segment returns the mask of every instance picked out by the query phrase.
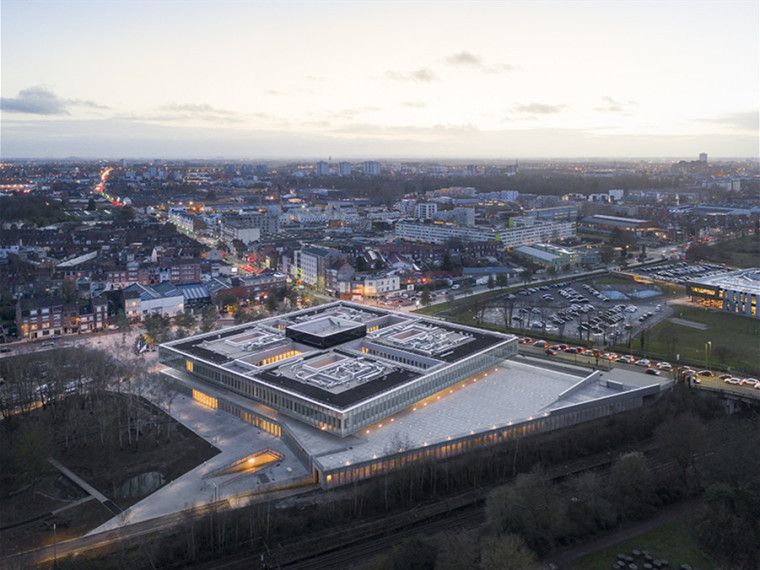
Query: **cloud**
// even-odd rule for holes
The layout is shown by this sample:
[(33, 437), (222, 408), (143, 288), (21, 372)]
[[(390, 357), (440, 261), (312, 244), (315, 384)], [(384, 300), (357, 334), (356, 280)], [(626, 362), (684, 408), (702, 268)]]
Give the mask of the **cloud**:
[(462, 51), (451, 55), (446, 58), (446, 62), (451, 65), (461, 65), (479, 67), (483, 66), (483, 59), (465, 50)]
[(180, 113), (207, 116), (231, 116), (236, 114), (234, 112), (227, 110), (215, 108), (207, 104), (185, 104), (171, 103), (161, 107), (162, 110), (172, 113)]
[(446, 125), (438, 124), (431, 126), (399, 125), (386, 125), (363, 123), (365, 124), (353, 124), (337, 127), (332, 130), (330, 134), (363, 138), (393, 139), (410, 140), (449, 140), (479, 132), (478, 128), (472, 124), (454, 125)]
[(416, 101), (408, 101), (402, 103), (402, 106), (413, 108), (422, 109), (420, 108), (424, 108), (428, 105), (424, 102)]
[(333, 118), (344, 119), (352, 119), (359, 115), (363, 114), (382, 110), (381, 108), (369, 106), (364, 107), (344, 109), (336, 112), (331, 115)]
[(603, 96), (601, 104), (594, 109), (597, 111), (619, 113), (625, 115), (631, 115), (632, 113), (631, 107), (636, 105), (635, 101), (620, 102), (615, 100), (608, 96)]
[(69, 107), (83, 107), (91, 109), (107, 109), (107, 107), (88, 100), (72, 99), (62, 99), (48, 89), (42, 86), (34, 86), (18, 92), (17, 98), (0, 98), (0, 109), (7, 112), (41, 115), (70, 115)]
[(742, 131), (753, 133), (757, 133), (760, 123), (760, 113), (757, 109), (750, 111), (729, 113), (718, 117), (707, 119), (701, 119), (705, 122), (715, 123), (732, 127)]
[(538, 115), (545, 115), (558, 113), (568, 106), (564, 105), (552, 105), (540, 103), (519, 104), (519, 103), (514, 106), (514, 111), (521, 114), (533, 116)]
[[(184, 122), (201, 121), (228, 125), (239, 123), (246, 117), (230, 110), (216, 108), (204, 103), (170, 103), (157, 108), (157, 112), (142, 114), (125, 114), (115, 115), (115, 119), (138, 122)], [(269, 118), (263, 114), (255, 114), (250, 117)]]
[(482, 57), (465, 50), (451, 55), (446, 58), (446, 63), (453, 66), (468, 67), (479, 70), (486, 73), (499, 73), (505, 71), (511, 71), (517, 69), (517, 66), (506, 64), (487, 64)]
[(386, 76), (393, 80), (404, 81), (431, 82), (436, 79), (436, 74), (431, 70), (427, 68), (422, 68), (406, 73), (391, 71), (387, 71)]

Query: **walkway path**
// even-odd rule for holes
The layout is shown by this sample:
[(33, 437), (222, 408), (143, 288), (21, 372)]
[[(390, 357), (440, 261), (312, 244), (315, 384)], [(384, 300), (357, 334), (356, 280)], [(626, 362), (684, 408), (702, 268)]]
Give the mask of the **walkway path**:
[(99, 501), (115, 515), (121, 514), (122, 510), (109, 499), (74, 473), (51, 457), (47, 461), (50, 463), (89, 494), (94, 497)]
[(692, 499), (677, 503), (662, 510), (652, 518), (628, 526), (594, 540), (556, 552), (543, 561), (546, 565), (553, 563), (561, 570), (573, 568), (576, 561), (587, 556), (633, 538), (671, 522), (679, 520), (697, 512), (702, 505), (701, 499)]

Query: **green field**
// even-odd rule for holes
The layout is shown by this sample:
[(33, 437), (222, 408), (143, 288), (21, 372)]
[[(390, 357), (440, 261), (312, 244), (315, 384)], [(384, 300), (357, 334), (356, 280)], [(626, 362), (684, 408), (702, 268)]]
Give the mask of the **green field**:
[[(706, 345), (710, 341), (710, 366), (719, 369), (727, 369), (730, 365), (731, 371), (755, 374), (760, 371), (760, 320), (697, 307), (676, 305), (672, 317), (706, 325), (705, 330), (674, 323), (666, 319), (646, 332), (643, 352), (649, 357), (658, 357), (675, 362), (676, 355), (680, 355), (681, 363), (702, 367), (706, 366)], [(639, 352), (641, 348), (640, 338), (633, 341), (634, 352)]]
[(614, 564), (620, 552), (630, 555), (633, 550), (648, 550), (654, 558), (667, 559), (670, 563), (670, 568), (678, 568), (683, 564), (689, 564), (693, 567), (706, 568), (714, 568), (715, 564), (699, 547), (697, 541), (691, 533), (692, 520), (683, 520), (665, 524), (630, 540), (592, 554), (575, 562), (572, 567), (578, 570), (606, 570)]
[(703, 261), (726, 264), (731, 267), (746, 268), (757, 267), (760, 262), (760, 235), (753, 235), (731, 240), (708, 244), (699, 244), (691, 247), (686, 254), (688, 261)]
[[(661, 559), (668, 559), (670, 568), (678, 568), (683, 564), (688, 564), (693, 567), (706, 568), (714, 568), (715, 564), (708, 556), (701, 551), (697, 542), (691, 532), (692, 520), (683, 520), (666, 524), (628, 541), (621, 543), (578, 560), (573, 564), (572, 568), (578, 570), (608, 570), (616, 562), (618, 553), (626, 553), (630, 556), (633, 550), (648, 550), (652, 556)], [(642, 559), (636, 560), (640, 568)]]

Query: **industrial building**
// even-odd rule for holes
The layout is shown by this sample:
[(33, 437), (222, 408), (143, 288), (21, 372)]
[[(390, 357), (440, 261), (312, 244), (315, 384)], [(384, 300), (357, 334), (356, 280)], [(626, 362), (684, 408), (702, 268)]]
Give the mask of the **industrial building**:
[(657, 383), (637, 387), (593, 373), (543, 368), (516, 361), (517, 339), (512, 336), (342, 301), (160, 345), (159, 360), (170, 368), (163, 371), (200, 403), (232, 414), (282, 439), (324, 488), (364, 479), (415, 461), (446, 457), (529, 434), (558, 428), (643, 405), (645, 399), (660, 393)]

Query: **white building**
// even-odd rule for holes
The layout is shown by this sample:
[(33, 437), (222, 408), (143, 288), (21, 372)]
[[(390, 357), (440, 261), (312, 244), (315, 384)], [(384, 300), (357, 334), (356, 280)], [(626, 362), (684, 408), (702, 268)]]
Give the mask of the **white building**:
[(421, 203), (416, 205), (415, 210), (415, 217), (418, 219), (433, 219), (437, 212), (437, 203)]
[(363, 174), (366, 176), (379, 176), (381, 168), (379, 162), (373, 161), (365, 161), (363, 164)]
[(376, 297), (400, 290), (400, 277), (397, 275), (383, 275), (381, 276), (367, 276), (364, 280), (364, 295), (367, 297)]
[(230, 245), (235, 240), (241, 240), (244, 244), (249, 245), (260, 240), (261, 233), (260, 228), (250, 227), (243, 223), (235, 221), (230, 221), (222, 224), (221, 229), (221, 239)]
[(325, 176), (330, 174), (330, 169), (328, 163), (324, 161), (320, 161), (316, 163), (315, 170), (316, 176)]
[(352, 172), (352, 166), (350, 162), (343, 161), (339, 163), (338, 168), (338, 172), (339, 176), (350, 176)]

